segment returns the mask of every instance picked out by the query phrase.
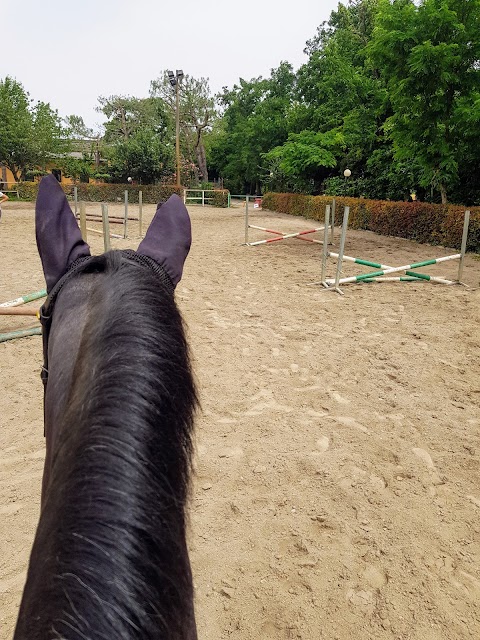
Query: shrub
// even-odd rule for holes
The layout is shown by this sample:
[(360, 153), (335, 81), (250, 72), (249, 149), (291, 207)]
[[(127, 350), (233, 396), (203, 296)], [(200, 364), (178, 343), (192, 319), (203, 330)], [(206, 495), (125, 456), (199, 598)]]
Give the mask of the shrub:
[[(421, 202), (401, 202), (371, 200), (360, 198), (336, 197), (336, 225), (341, 224), (344, 206), (350, 206), (349, 227), (355, 229), (365, 229), (384, 235), (395, 236), (410, 239), (418, 242), (444, 246), (460, 249), (465, 207), (457, 205), (439, 205)], [(294, 215), (300, 215), (324, 222), (325, 206), (333, 201), (331, 196), (311, 196), (288, 193), (266, 193), (263, 198), (262, 208)], [(469, 207), (471, 214), (467, 250), (480, 253), (480, 207)]]
[[(124, 192), (127, 190), (129, 194), (129, 203), (138, 202), (138, 192), (142, 190), (142, 199), (145, 204), (154, 204), (168, 199), (174, 192), (183, 197), (183, 190), (175, 185), (166, 185), (162, 184), (156, 185), (100, 184), (81, 183), (77, 185), (78, 200), (93, 202), (113, 202), (124, 201)], [(26, 200), (35, 200), (38, 190), (39, 183), (26, 182), (18, 183), (19, 198)], [(67, 196), (73, 196), (74, 189), (74, 185), (61, 185)]]

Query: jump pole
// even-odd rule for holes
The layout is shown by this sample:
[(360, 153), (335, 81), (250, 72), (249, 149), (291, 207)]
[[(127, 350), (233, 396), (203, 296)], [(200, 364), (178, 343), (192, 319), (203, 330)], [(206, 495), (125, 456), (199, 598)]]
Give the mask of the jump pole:
[(76, 217), (77, 215), (78, 195), (78, 190), (76, 186), (74, 188), (74, 211)]
[(48, 291), (44, 290), (39, 291), (35, 292), (21, 296), (13, 300), (5, 302), (0, 304), (0, 308), (11, 307), (16, 307), (32, 301), (46, 297)]
[(248, 231), (249, 227), (248, 220), (248, 211), (249, 197), (250, 196), (246, 195), (245, 212), (245, 244), (248, 245)]
[(30, 308), (22, 307), (0, 307), (0, 316), (3, 315), (29, 316), (37, 316), (38, 318), (39, 313), (39, 309), (28, 307)]
[(42, 327), (31, 327), (31, 328), (19, 330), (14, 331), (0, 334), (0, 343), (5, 342), (9, 340), (35, 335), (41, 335), (42, 331)]
[(139, 234), (141, 238), (142, 236), (142, 229), (143, 209), (143, 194), (141, 190), (140, 190), (138, 194), (139, 210), (138, 216), (139, 226)]

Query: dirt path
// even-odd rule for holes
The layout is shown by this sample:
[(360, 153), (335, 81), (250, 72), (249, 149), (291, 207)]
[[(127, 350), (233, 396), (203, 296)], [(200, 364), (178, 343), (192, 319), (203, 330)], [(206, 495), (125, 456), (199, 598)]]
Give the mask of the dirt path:
[[(471, 289), (422, 283), (382, 283), (345, 286), (345, 296), (306, 285), (319, 277), (320, 247), (294, 240), (253, 248), (243, 248), (244, 226), (241, 208), (226, 210), (191, 208), (195, 242), (176, 296), (187, 321), (203, 407), (197, 426), (196, 480), (191, 513), (191, 550), (196, 586), (199, 636), (202, 640), (311, 639), (457, 640), (480, 637), (480, 411), (480, 260), (468, 255), (463, 278)], [(0, 637), (11, 638), (37, 517), (43, 456), (40, 337), (1, 344), (0, 447)], [(6, 204), (0, 227), (0, 302), (44, 287), (35, 245), (32, 208), (9, 209)], [(347, 237), (346, 253), (388, 264), (405, 264), (452, 253), (448, 250), (352, 230)], [(312, 221), (257, 211), (251, 223), (288, 231), (311, 228)], [(0, 318), (0, 332), (32, 324), (32, 320)], [(456, 277), (457, 262), (433, 266), (431, 274)], [(114, 241), (115, 247), (136, 247), (139, 239), (133, 222), (131, 241)], [(94, 237), (91, 244), (97, 253), (102, 252), (102, 239)], [(347, 276), (363, 269), (345, 264)]]

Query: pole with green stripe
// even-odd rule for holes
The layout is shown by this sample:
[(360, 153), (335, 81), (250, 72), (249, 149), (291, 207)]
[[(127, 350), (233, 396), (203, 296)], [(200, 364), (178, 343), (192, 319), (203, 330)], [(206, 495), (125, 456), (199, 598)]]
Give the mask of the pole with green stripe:
[(41, 298), (46, 297), (47, 293), (46, 290), (42, 290), (21, 296), (13, 300), (0, 304), (0, 307), (14, 307), (19, 306), (24, 304)]

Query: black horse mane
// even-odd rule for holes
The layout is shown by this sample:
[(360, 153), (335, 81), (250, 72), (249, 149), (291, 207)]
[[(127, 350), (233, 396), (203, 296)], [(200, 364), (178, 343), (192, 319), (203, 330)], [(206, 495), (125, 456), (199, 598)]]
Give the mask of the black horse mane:
[(191, 573), (185, 541), (186, 529), (185, 505), (188, 499), (192, 449), (191, 432), (197, 399), (182, 320), (170, 290), (150, 269), (125, 259), (120, 252), (113, 251), (86, 262), (84, 273), (99, 273), (92, 281), (86, 318), (68, 402), (61, 421), (50, 478), (36, 536), (15, 638), (42, 639), (122, 639), (195, 638)]

